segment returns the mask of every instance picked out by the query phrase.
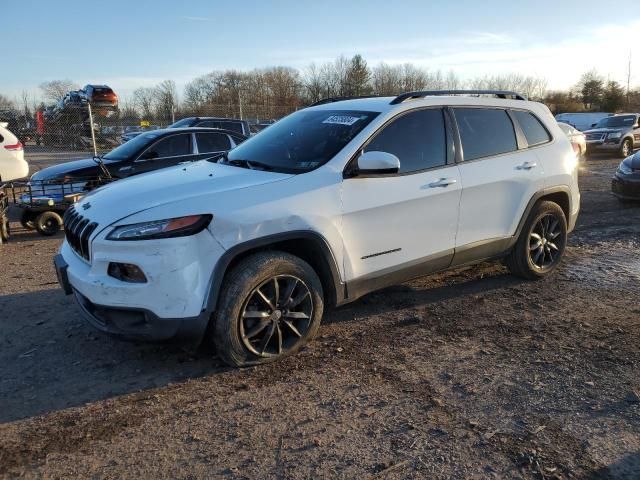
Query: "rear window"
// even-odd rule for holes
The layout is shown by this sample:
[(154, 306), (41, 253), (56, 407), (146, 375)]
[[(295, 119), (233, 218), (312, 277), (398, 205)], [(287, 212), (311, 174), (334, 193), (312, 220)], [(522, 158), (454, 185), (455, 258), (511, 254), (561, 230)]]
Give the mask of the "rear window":
[(529, 112), (521, 111), (512, 111), (524, 134), (529, 146), (533, 146), (549, 142), (551, 139), (547, 130), (535, 116)]
[(464, 158), (465, 161), (506, 153), (517, 150), (517, 145), (514, 128), (510, 118), (505, 110), (497, 109), (471, 108), (455, 108), (454, 111), (460, 134)]
[(199, 153), (204, 153), (219, 152), (229, 150), (231, 146), (229, 139), (226, 134), (216, 133), (196, 133), (196, 139)]

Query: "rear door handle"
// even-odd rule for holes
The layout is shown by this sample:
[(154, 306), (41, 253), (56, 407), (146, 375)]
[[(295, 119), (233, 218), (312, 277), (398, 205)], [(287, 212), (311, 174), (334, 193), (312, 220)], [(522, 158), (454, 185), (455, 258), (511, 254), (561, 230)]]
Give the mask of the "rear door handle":
[(448, 178), (441, 178), (438, 180), (428, 184), (429, 188), (447, 187), (458, 182), (457, 181), (456, 179)]
[(535, 162), (531, 162), (527, 161), (522, 164), (517, 166), (516, 168), (520, 170), (530, 170), (536, 167), (537, 165), (537, 163)]

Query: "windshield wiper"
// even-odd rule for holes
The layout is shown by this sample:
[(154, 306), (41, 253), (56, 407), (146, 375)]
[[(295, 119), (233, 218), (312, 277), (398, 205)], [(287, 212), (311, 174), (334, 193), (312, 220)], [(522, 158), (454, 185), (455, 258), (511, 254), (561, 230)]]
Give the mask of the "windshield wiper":
[(222, 159), (222, 163), (252, 170), (273, 170), (273, 167), (267, 164), (261, 162), (255, 161), (251, 161), (244, 159), (235, 159), (229, 160), (226, 153), (220, 157)]

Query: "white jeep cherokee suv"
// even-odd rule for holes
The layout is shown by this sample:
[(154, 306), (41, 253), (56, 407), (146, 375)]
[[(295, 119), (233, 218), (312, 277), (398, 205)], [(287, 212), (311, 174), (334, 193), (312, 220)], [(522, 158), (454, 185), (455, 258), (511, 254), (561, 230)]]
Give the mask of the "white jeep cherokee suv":
[(243, 366), (271, 361), (299, 350), (317, 331), (325, 308), (350, 302), (367, 293), (429, 273), (489, 259), (504, 258), (512, 273), (530, 279), (544, 278), (557, 267), (578, 214), (580, 202), (575, 155), (569, 142), (546, 107), (511, 92), (483, 91), (410, 92), (394, 98), (331, 99), (292, 114), (238, 146), (223, 157), (174, 167), (116, 182), (91, 193), (68, 211), (64, 219), (66, 239), (54, 261), (61, 285), (67, 294), (74, 294), (88, 321), (101, 330), (125, 337), (154, 340), (178, 337), (196, 344), (205, 336), (214, 342), (220, 357), (232, 365)]

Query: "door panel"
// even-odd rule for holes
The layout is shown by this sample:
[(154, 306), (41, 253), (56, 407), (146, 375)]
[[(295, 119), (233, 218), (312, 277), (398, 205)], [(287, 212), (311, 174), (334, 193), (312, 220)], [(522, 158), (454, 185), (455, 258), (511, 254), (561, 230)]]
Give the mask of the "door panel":
[(544, 187), (544, 175), (542, 163), (538, 160), (534, 149), (518, 149), (518, 142), (514, 125), (510, 115), (503, 109), (495, 108), (454, 108), (453, 110), (459, 132), (464, 161), (459, 164), (462, 186), (462, 191), (458, 232), (456, 240), (456, 247), (468, 247), (478, 243), (501, 239), (512, 236), (530, 198)]
[[(416, 174), (375, 178), (358, 178), (348, 179), (343, 182), (343, 236), (345, 244), (345, 273), (347, 281), (362, 277), (373, 277), (443, 256), (448, 264), (452, 256), (458, 220), (458, 208), (461, 192), (460, 176), (457, 166), (451, 166)], [(454, 182), (446, 186), (436, 186), (443, 178)]]
[(457, 166), (450, 164), (452, 148), (452, 136), (442, 108), (426, 108), (409, 111), (393, 119), (364, 146), (363, 151), (380, 151), (395, 155), (400, 161), (399, 173), (390, 176), (346, 179), (343, 183), (343, 235), (345, 243), (345, 272), (347, 280), (379, 278), (390, 275), (394, 281), (403, 281), (403, 273), (408, 278), (428, 269), (421, 268), (422, 263), (435, 262), (440, 269), (449, 265), (455, 243), (461, 187), (460, 176)]
[(544, 174), (542, 164), (533, 150), (523, 150), (513, 153), (471, 162), (462, 162), (459, 166), (463, 191), (460, 206), (460, 218), (456, 246), (467, 246), (474, 243), (504, 238), (513, 235), (521, 218), (530, 198), (544, 187)]

